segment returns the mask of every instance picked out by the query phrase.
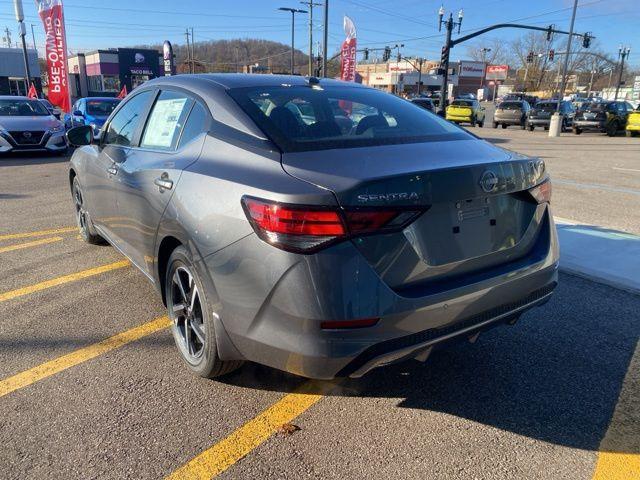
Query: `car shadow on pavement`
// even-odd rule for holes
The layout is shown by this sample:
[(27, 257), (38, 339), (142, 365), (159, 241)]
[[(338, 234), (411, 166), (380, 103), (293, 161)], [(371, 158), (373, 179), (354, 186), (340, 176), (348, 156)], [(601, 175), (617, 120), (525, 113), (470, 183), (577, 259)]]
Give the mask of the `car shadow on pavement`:
[[(344, 379), (331, 395), (359, 398), (401, 398), (396, 407), (442, 412), (543, 441), (579, 449), (596, 450), (605, 434), (619, 395), (623, 380), (640, 334), (640, 297), (574, 276), (562, 274), (556, 293), (546, 305), (526, 313), (515, 326), (498, 328), (482, 334), (475, 344), (461, 343), (433, 353), (425, 364), (413, 360), (372, 371), (360, 379)], [(249, 388), (291, 392), (305, 380), (252, 363), (220, 381)], [(617, 451), (640, 453), (637, 443), (617, 445)]]
[(68, 162), (70, 158), (70, 154), (60, 155), (51, 155), (50, 153), (42, 152), (20, 152), (18, 153), (12, 153), (0, 155), (0, 168), (4, 167), (27, 166), (60, 163), (64, 163)]

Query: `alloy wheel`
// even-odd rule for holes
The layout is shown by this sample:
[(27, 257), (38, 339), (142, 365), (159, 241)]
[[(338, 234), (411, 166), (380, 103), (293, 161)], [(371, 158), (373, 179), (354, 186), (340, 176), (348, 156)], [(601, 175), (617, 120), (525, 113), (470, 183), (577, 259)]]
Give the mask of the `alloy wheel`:
[(83, 199), (81, 191), (79, 187), (75, 184), (73, 197), (76, 210), (76, 217), (77, 223), (79, 228), (83, 234), (87, 231), (87, 213), (83, 205)]
[(174, 271), (171, 283), (171, 293), (169, 297), (169, 307), (174, 325), (178, 338), (178, 345), (183, 355), (190, 363), (195, 364), (201, 359), (204, 353), (206, 344), (206, 332), (199, 292), (193, 274), (185, 266), (180, 266)]

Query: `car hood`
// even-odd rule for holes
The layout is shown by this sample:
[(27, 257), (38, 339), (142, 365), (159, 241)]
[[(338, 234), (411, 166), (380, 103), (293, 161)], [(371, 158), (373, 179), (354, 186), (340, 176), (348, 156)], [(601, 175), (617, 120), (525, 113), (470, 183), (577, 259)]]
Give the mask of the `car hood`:
[(25, 130), (35, 131), (42, 130), (47, 130), (58, 126), (62, 123), (51, 115), (47, 116), (30, 116), (10, 117), (4, 116), (0, 117), (0, 128), (10, 131)]
[(102, 126), (105, 122), (107, 120), (108, 116), (98, 116), (88, 115), (86, 116), (87, 122), (96, 124), (98, 126)]

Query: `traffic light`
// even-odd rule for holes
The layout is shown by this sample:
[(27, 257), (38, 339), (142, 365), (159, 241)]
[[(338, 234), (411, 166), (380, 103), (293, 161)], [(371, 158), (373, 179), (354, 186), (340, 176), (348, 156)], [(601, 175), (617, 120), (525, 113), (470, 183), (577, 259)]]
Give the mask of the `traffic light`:
[(443, 66), (448, 62), (449, 52), (449, 50), (447, 46), (443, 46), (442, 49), (441, 54), (441, 58), (440, 65)]
[(588, 32), (586, 32), (583, 36), (583, 40), (582, 44), (583, 48), (589, 48), (590, 46), (591, 38), (591, 34)]
[(548, 59), (551, 63), (554, 59), (555, 53), (554, 49), (550, 49), (548, 53)]
[(369, 50), (368, 48), (364, 48), (363, 52), (364, 54), (363, 58), (365, 59), (363, 60), (368, 60), (369, 56)]
[(534, 59), (534, 52), (531, 52), (531, 51), (527, 54), (526, 61), (528, 63), (533, 63)]
[(547, 35), (546, 37), (547, 41), (551, 41), (553, 37), (553, 25), (549, 25), (547, 29)]
[(382, 59), (385, 62), (389, 60), (391, 55), (391, 48), (387, 46), (384, 49)]

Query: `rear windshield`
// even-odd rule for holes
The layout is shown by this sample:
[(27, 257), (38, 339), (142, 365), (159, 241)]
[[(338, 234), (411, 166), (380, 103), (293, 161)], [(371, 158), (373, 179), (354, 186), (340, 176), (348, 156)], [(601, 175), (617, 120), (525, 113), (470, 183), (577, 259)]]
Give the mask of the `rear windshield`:
[(514, 110), (522, 109), (522, 103), (520, 102), (514, 102), (506, 101), (502, 103), (501, 103), (499, 107), (503, 109)]
[(281, 85), (230, 89), (229, 94), (265, 133), (284, 151), (304, 151), (432, 141), (468, 139), (475, 138), (456, 126), (420, 107), (388, 93), (366, 88), (335, 86), (318, 87)]
[(603, 111), (607, 109), (608, 104), (604, 103), (591, 103), (587, 104), (583, 104), (580, 109), (581, 110), (594, 111)]
[(91, 115), (100, 116), (106, 116), (110, 115), (119, 103), (121, 101), (118, 99), (111, 100), (90, 100), (86, 102), (87, 109), (87, 113)]
[(457, 106), (473, 107), (473, 101), (467, 100), (454, 100), (452, 103), (452, 105)]
[(540, 102), (536, 104), (536, 109), (546, 111), (555, 111), (557, 106), (557, 102)]
[(37, 100), (11, 99), (0, 99), (0, 116), (47, 116), (51, 114), (44, 105)]

